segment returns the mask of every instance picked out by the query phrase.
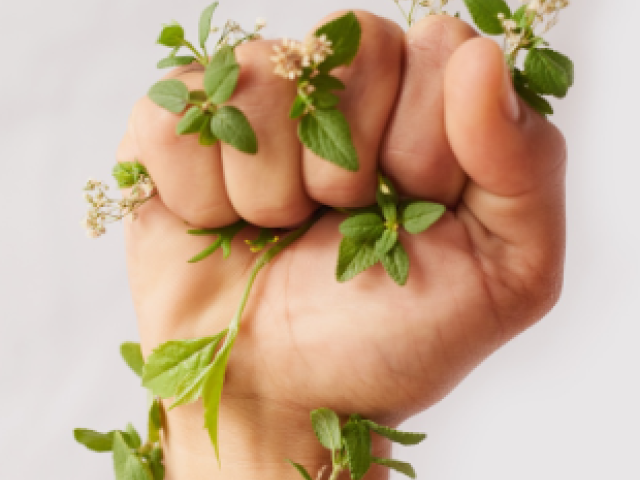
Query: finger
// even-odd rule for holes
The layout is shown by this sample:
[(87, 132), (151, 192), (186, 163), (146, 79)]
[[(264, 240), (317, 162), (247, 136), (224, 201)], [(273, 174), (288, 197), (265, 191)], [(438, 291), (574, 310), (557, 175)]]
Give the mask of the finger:
[(397, 102), (385, 138), (381, 159), (381, 167), (403, 194), (410, 196), (437, 201), (453, 206), (457, 201), (467, 178), (453, 155), (446, 133), (444, 107), (444, 78), (447, 63), (455, 50), (466, 41), (476, 36), (476, 32), (466, 23), (454, 18), (445, 16), (429, 16), (414, 25), (406, 34), (404, 74)]
[(534, 302), (543, 310), (550, 307), (558, 295), (563, 263), (565, 234), (564, 185), (566, 150), (564, 139), (555, 127), (520, 101), (515, 94), (501, 51), (495, 43), (485, 38), (468, 41), (455, 53), (447, 69), (445, 95), (446, 126), (453, 150), (470, 181), (463, 194), (463, 201), (458, 211), (460, 219), (467, 225), (476, 248), (490, 276), (497, 277), (499, 271), (512, 272), (515, 276), (510, 279), (501, 278), (499, 284), (519, 282), (518, 288), (538, 296)]
[(256, 155), (245, 154), (226, 144), (222, 144), (223, 166), (228, 195), (235, 210), (244, 218), (254, 224), (269, 227), (286, 227), (300, 223), (314, 211), (315, 204), (306, 193), (302, 180), (301, 147), (297, 137), (296, 124), (289, 117), (289, 110), (296, 96), (296, 83), (285, 81), (274, 74), (271, 59), (275, 42), (255, 41), (242, 45), (236, 49), (237, 58), (242, 67), (238, 87), (230, 102), (246, 115), (256, 134), (258, 142), (258, 151)]
[[(176, 127), (181, 117), (161, 108), (146, 97), (138, 101), (133, 110), (130, 122), (130, 131), (138, 145), (140, 156), (139, 161), (145, 165), (158, 188), (159, 194), (168, 209), (185, 221), (194, 226), (207, 227), (217, 227), (230, 224), (238, 220), (238, 215), (233, 208), (227, 196), (222, 169), (222, 164), (219, 144), (212, 147), (204, 147), (199, 144), (197, 135), (176, 135)], [(192, 90), (202, 90), (203, 72), (191, 69), (177, 71), (172, 76), (184, 82)]]
[[(359, 172), (349, 172), (319, 157), (306, 148), (303, 154), (304, 183), (311, 197), (321, 203), (337, 207), (353, 207), (369, 205), (375, 201), (376, 178), (379, 150), (384, 131), (396, 97), (400, 81), (403, 44), (404, 34), (398, 25), (369, 13), (358, 11), (357, 15), (362, 27), (362, 37), (359, 51), (353, 63), (348, 67), (336, 69), (333, 73), (348, 86), (340, 95), (340, 103), (338, 107), (344, 114), (350, 126), (354, 144), (358, 153), (359, 165)], [(338, 12), (327, 20), (342, 15)]]

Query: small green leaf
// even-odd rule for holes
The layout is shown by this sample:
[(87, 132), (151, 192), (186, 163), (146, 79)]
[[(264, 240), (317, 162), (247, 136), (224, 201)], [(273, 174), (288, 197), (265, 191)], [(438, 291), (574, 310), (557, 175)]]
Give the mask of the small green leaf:
[(338, 109), (328, 109), (326, 110), (316, 110), (303, 117), (299, 125), (299, 136), (303, 144), (317, 155), (347, 170), (355, 172), (359, 170), (358, 156), (352, 141), (350, 127), (344, 115)]
[(304, 99), (299, 96), (297, 96), (293, 104), (289, 115), (291, 119), (296, 119), (300, 117), (305, 114), (307, 108), (307, 104)]
[(230, 353), (233, 347), (235, 340), (235, 336), (228, 338), (214, 360), (212, 369), (206, 380), (203, 390), (203, 400), (205, 411), (205, 428), (207, 428), (211, 441), (214, 446), (217, 460), (220, 462), (218, 437), (219, 423), (219, 407), (221, 399), (227, 365)]
[(515, 21), (519, 28), (523, 29), (527, 27), (528, 20), (527, 16), (528, 8), (528, 4), (524, 4), (519, 7), (513, 14), (512, 19)]
[(473, 20), (478, 28), (485, 33), (491, 35), (499, 35), (505, 32), (499, 19), (497, 15), (502, 14), (507, 18), (511, 18), (511, 11), (505, 0), (464, 0)]
[(345, 236), (359, 242), (370, 240), (376, 240), (381, 236), (385, 229), (384, 222), (378, 213), (363, 213), (351, 216), (342, 222), (339, 227), (339, 231)]
[(166, 68), (184, 66), (189, 65), (194, 62), (197, 61), (195, 57), (191, 56), (169, 56), (159, 61), (156, 68), (162, 69)]
[(205, 72), (204, 79), (204, 84), (205, 90), (211, 102), (217, 105), (226, 102), (232, 95), (236, 87), (239, 76), (240, 68), (238, 64), (230, 65), (220, 68), (213, 67), (210, 63)]
[(332, 21), (319, 28), (315, 33), (316, 38), (325, 34), (327, 39), (331, 41), (331, 47), (333, 52), (320, 66), (321, 72), (327, 72), (341, 65), (349, 65), (354, 59), (358, 51), (360, 44), (362, 31), (359, 20), (353, 12), (348, 12), (347, 14)]
[(371, 450), (371, 439), (369, 430), (361, 421), (355, 420), (349, 420), (342, 430), (343, 443), (345, 448), (347, 461), (351, 474), (352, 480), (359, 480), (366, 474), (370, 467), (372, 459)]
[(300, 474), (305, 480), (313, 480), (309, 473), (306, 470), (303, 466), (288, 459), (287, 458), (287, 462), (291, 464)]
[(318, 90), (312, 93), (310, 97), (314, 106), (319, 109), (329, 109), (337, 106), (340, 100), (338, 96), (330, 92)]
[(199, 39), (200, 45), (204, 50), (206, 47), (206, 43), (211, 33), (211, 29), (212, 17), (218, 5), (218, 2), (215, 2), (209, 6), (202, 12), (199, 23)]
[(115, 432), (113, 439), (113, 457), (116, 480), (154, 480), (151, 471), (128, 445), (120, 432)]
[(345, 90), (346, 86), (342, 81), (335, 77), (325, 73), (321, 73), (310, 79), (310, 83), (319, 91)]
[(159, 106), (173, 113), (181, 113), (187, 106), (189, 99), (189, 91), (186, 85), (181, 80), (172, 79), (170, 80), (163, 80), (152, 86), (148, 93), (150, 99)]
[(388, 254), (398, 241), (399, 236), (397, 230), (393, 229), (385, 229), (381, 236), (377, 240), (374, 247), (375, 253), (380, 258)]
[(197, 104), (201, 104), (205, 103), (208, 99), (206, 92), (202, 90), (193, 90), (189, 92), (189, 103)]
[(137, 449), (142, 445), (141, 439), (137, 431), (133, 425), (129, 423), (126, 428), (127, 436), (123, 436), (124, 439), (128, 446), (133, 449)]
[(430, 202), (420, 201), (415, 201), (406, 205), (401, 214), (401, 222), (404, 228), (411, 234), (418, 234), (424, 232), (441, 218), (446, 211), (445, 205)]
[(160, 431), (162, 427), (162, 407), (159, 399), (155, 398), (151, 404), (148, 415), (148, 434), (147, 441), (153, 443), (160, 441)]
[(114, 432), (102, 433), (97, 432), (87, 429), (81, 429), (79, 428), (74, 430), (74, 437), (76, 441), (92, 451), (99, 452), (107, 452), (113, 450), (113, 438)]
[(155, 447), (149, 455), (149, 466), (152, 472), (153, 480), (164, 480), (165, 476), (165, 471), (164, 466), (162, 462), (163, 458), (163, 455), (161, 447)]
[(569, 89), (574, 84), (574, 69), (572, 61), (566, 56), (560, 53), (550, 49), (535, 49), (530, 50), (525, 60), (525, 74), (528, 80), (529, 86), (532, 90), (539, 94), (545, 95), (552, 95), (561, 98), (565, 97)]
[(174, 396), (185, 376), (189, 372), (207, 365), (211, 362), (216, 347), (220, 338), (225, 335), (226, 330), (217, 335), (193, 340), (179, 340), (166, 342), (153, 351), (143, 369), (143, 386), (152, 390), (154, 394), (164, 398), (168, 398)]
[(229, 106), (225, 106), (218, 109), (211, 119), (211, 130), (214, 135), (222, 141), (233, 146), (240, 151), (249, 154), (256, 154), (258, 149), (257, 138), (249, 122), (242, 112), (235, 107)]
[(321, 408), (311, 412), (311, 418), (312, 426), (317, 438), (324, 447), (332, 451), (335, 451), (341, 448), (341, 437), (340, 420), (336, 413), (327, 408)]
[(360, 273), (366, 270), (374, 265), (378, 262), (379, 258), (376, 254), (373, 246), (369, 243), (359, 243), (349, 238), (344, 237), (340, 245), (336, 276), (339, 282), (345, 282), (353, 278)]
[(400, 431), (386, 426), (380, 425), (370, 420), (366, 419), (362, 421), (368, 428), (380, 435), (396, 443), (407, 446), (416, 445), (422, 442), (426, 438), (426, 434)]
[(520, 84), (521, 85), (515, 84), (515, 89), (519, 96), (532, 108), (539, 113), (544, 116), (548, 115), (552, 115), (554, 112), (553, 108), (550, 104), (546, 99), (529, 88), (528, 86)]
[(416, 473), (412, 465), (408, 463), (392, 459), (388, 459), (373, 457), (372, 460), (375, 463), (380, 465), (385, 466), (399, 472), (413, 479), (417, 478), (416, 477)]
[(236, 235), (248, 225), (246, 221), (241, 220), (233, 224), (222, 228), (198, 230), (190, 230), (187, 232), (191, 235), (217, 235), (218, 237), (214, 243), (202, 252), (191, 259), (188, 263), (195, 263), (209, 256), (221, 247), (223, 251), (223, 258), (227, 259), (231, 252), (231, 244)]
[(203, 146), (211, 146), (216, 144), (219, 140), (213, 133), (210, 128), (212, 117), (211, 113), (206, 115), (206, 120), (202, 127), (200, 131), (199, 140), (199, 144)]
[(212, 372), (213, 365), (211, 363), (207, 366), (192, 370), (186, 373), (184, 378), (177, 388), (174, 401), (168, 409), (171, 410), (179, 406), (195, 402), (202, 396), (204, 385), (208, 376)]
[(142, 355), (141, 348), (139, 343), (129, 342), (124, 342), (120, 348), (120, 352), (122, 357), (125, 362), (133, 372), (140, 377), (142, 376), (142, 371), (144, 364), (144, 360)]
[(184, 135), (198, 133), (200, 132), (207, 121), (209, 117), (199, 106), (192, 106), (182, 118), (176, 127), (176, 133), (179, 135)]
[(149, 176), (147, 169), (137, 161), (131, 162), (121, 162), (116, 164), (113, 169), (112, 174), (118, 184), (119, 188), (129, 188), (135, 185), (139, 180), (141, 175)]
[(183, 27), (176, 23), (168, 25), (164, 26), (157, 41), (159, 44), (170, 47), (178, 47), (184, 44), (184, 31)]
[(237, 61), (233, 47), (229, 46), (224, 46), (218, 50), (212, 58), (207, 68), (217, 69), (221, 69), (233, 65), (238, 65)]
[(408, 278), (409, 268), (409, 258), (404, 248), (400, 242), (397, 242), (390, 252), (385, 255), (380, 259), (387, 273), (398, 285), (403, 286), (406, 284)]

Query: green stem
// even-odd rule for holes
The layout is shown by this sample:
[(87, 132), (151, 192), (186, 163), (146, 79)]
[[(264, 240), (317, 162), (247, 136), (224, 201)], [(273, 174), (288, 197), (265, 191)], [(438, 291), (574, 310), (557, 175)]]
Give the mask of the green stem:
[(329, 478), (329, 480), (337, 480), (340, 474), (343, 470), (342, 466), (338, 464), (333, 464), (333, 469)]
[(252, 269), (239, 306), (229, 327), (229, 331), (227, 338), (234, 339), (237, 334), (242, 316), (245, 309), (253, 286), (259, 272), (274, 258), (286, 248), (292, 244), (306, 233), (325, 213), (325, 209), (320, 209), (313, 217), (281, 240), (259, 257)]
[(190, 42), (185, 40), (183, 45), (193, 52), (198, 62), (205, 67), (206, 67), (208, 63), (206, 58), (201, 55), (198, 51)]

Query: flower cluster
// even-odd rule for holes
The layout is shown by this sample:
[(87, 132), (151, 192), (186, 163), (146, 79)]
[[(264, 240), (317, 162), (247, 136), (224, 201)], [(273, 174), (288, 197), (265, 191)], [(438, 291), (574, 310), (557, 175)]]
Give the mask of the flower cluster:
[(274, 55), (270, 58), (275, 64), (274, 73), (286, 79), (295, 80), (303, 75), (303, 69), (307, 68), (316, 69), (327, 57), (333, 53), (331, 41), (327, 39), (326, 35), (315, 36), (311, 35), (306, 38), (304, 42), (298, 42), (294, 40), (283, 39), (282, 44), (274, 46)]
[(410, 5), (406, 11), (401, 4), (401, 0), (394, 0), (394, 1), (401, 11), (409, 26), (413, 25), (418, 19), (424, 16), (435, 15), (449, 15), (444, 9), (450, 1), (448, 0), (410, 0)]
[(119, 200), (107, 197), (108, 185), (96, 180), (90, 179), (84, 187), (84, 197), (88, 205), (87, 214), (81, 223), (89, 238), (96, 238), (106, 233), (106, 224), (118, 221), (128, 216), (132, 219), (136, 218), (136, 209), (155, 195), (155, 186), (150, 177), (142, 174), (128, 195)]
[(526, 5), (525, 13), (526, 29), (514, 19), (508, 19), (502, 14), (498, 15), (503, 27), (505, 34), (505, 50), (508, 55), (516, 53), (520, 48), (528, 46), (532, 40), (530, 32), (534, 32), (539, 36), (543, 35), (556, 25), (558, 21), (560, 11), (569, 6), (569, 0), (524, 0), (522, 5)]

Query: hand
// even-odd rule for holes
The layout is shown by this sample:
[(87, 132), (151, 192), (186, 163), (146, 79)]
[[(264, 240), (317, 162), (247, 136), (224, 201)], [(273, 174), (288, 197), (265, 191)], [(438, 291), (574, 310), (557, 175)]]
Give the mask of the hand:
[[(287, 113), (295, 95), (295, 84), (275, 76), (270, 58), (274, 42), (256, 41), (237, 48), (242, 71), (239, 86), (230, 103), (244, 111), (258, 135), (259, 151), (255, 157), (243, 154), (229, 146), (199, 147), (196, 136), (178, 137), (174, 132), (178, 117), (160, 109), (145, 97), (135, 106), (117, 160), (145, 163), (161, 194), (142, 208), (138, 220), (129, 224), (126, 231), (130, 279), (145, 355), (164, 341), (213, 335), (226, 328), (239, 301), (254, 256), (239, 239), (226, 262), (217, 254), (196, 266), (185, 262), (212, 240), (186, 235), (187, 225), (218, 228), (243, 218), (259, 226), (288, 227), (301, 223), (320, 204), (341, 208), (373, 204), (379, 168), (408, 196), (446, 203), (450, 210), (433, 228), (418, 236), (401, 236), (412, 262), (408, 285), (398, 288), (378, 266), (345, 284), (336, 283), (335, 272), (341, 215), (326, 215), (309, 233), (282, 254), (259, 277), (230, 360), (221, 409), (221, 453), (223, 470), (219, 471), (203, 424), (201, 403), (169, 412), (164, 439), (168, 480), (250, 476), (296, 478), (294, 470), (280, 462), (287, 457), (319, 466), (323, 461), (310, 428), (308, 412), (324, 405), (346, 415), (356, 412), (385, 424), (396, 423), (442, 399), (456, 384), (494, 350), (541, 318), (554, 304), (560, 292), (564, 251), (565, 142), (558, 130), (515, 97), (500, 48), (457, 19), (432, 16), (415, 25), (406, 35), (397, 25), (367, 13), (358, 12), (364, 31), (361, 49), (354, 63), (337, 75), (347, 84), (339, 106), (349, 120), (360, 160), (360, 172), (350, 174), (302, 149)], [(201, 89), (203, 71), (188, 66), (169, 75)], [(384, 476), (373, 469), (369, 479)]]

